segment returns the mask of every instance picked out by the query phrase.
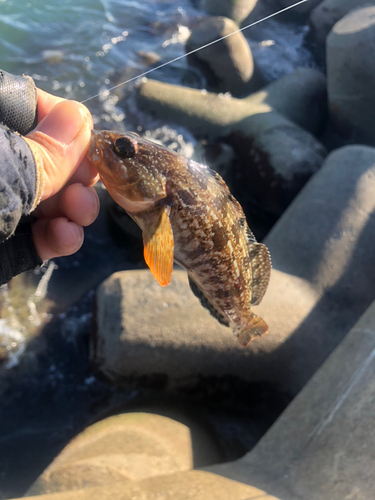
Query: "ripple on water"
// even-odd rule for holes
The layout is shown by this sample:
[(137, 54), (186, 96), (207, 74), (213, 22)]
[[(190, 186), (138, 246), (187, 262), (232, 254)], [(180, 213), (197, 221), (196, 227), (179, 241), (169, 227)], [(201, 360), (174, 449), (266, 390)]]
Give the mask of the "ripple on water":
[(48, 285), (54, 270), (58, 267), (51, 261), (46, 267), (16, 276), (9, 285), (0, 286), (0, 365), (7, 370), (18, 365), (26, 349), (28, 342), (33, 338), (38, 335), (43, 327), (52, 317), (50, 312), (54, 306), (53, 302), (46, 298)]
[(20, 360), (26, 349), (26, 340), (25, 335), (10, 325), (8, 320), (4, 319), (0, 319), (0, 362), (4, 368), (9, 369), (19, 364)]

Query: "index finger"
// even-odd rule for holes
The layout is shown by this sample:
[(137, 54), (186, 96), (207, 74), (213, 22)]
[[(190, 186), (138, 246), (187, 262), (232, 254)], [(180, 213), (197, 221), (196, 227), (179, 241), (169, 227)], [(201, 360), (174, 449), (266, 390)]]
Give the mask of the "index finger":
[(62, 98), (52, 95), (38, 88), (37, 87), (38, 109), (38, 123), (50, 112), (55, 105), (61, 102), (67, 100)]

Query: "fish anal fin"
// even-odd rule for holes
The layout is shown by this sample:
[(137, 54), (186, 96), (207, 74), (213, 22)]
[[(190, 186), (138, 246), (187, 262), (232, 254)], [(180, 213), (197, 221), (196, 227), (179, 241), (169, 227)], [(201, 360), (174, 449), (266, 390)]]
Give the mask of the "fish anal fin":
[(241, 346), (246, 347), (254, 338), (262, 336), (268, 332), (268, 326), (264, 320), (260, 317), (254, 314), (252, 314), (251, 318), (245, 327), (240, 330), (235, 331), (235, 335), (236, 335)]
[(217, 310), (207, 298), (204, 294), (199, 286), (190, 275), (188, 275), (189, 285), (193, 293), (199, 300), (202, 306), (209, 311), (212, 316), (221, 324), (225, 326), (229, 327), (229, 323), (227, 319)]
[(153, 275), (162, 287), (170, 284), (173, 268), (174, 246), (173, 233), (169, 217), (170, 207), (164, 207), (159, 218), (156, 218), (154, 223), (149, 224), (143, 231), (144, 255), (145, 260)]
[(249, 256), (252, 273), (251, 287), (252, 293), (251, 305), (258, 305), (261, 301), (265, 293), (269, 283), (271, 270), (271, 263), (269, 251), (265, 245), (260, 243), (249, 243)]

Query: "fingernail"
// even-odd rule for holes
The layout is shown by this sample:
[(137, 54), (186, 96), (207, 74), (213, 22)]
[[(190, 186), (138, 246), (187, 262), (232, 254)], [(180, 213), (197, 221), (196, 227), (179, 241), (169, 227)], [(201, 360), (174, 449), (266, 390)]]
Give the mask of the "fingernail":
[(85, 216), (85, 220), (81, 220), (80, 224), (84, 226), (88, 226), (94, 222), (99, 212), (100, 204), (98, 196), (94, 188), (90, 187), (85, 187), (81, 185), (83, 189), (80, 190), (80, 202), (82, 207), (85, 207), (86, 212)]
[(56, 105), (51, 111), (38, 125), (36, 129), (37, 130), (44, 133), (59, 142), (67, 145), (71, 143), (80, 131), (85, 123), (87, 118), (82, 105), (74, 101), (65, 101)]
[(93, 188), (90, 187), (86, 189), (88, 189), (90, 193), (91, 201), (92, 211), (90, 215), (92, 216), (92, 221), (93, 221), (97, 218), (100, 208), (100, 203), (99, 198), (96, 192)]

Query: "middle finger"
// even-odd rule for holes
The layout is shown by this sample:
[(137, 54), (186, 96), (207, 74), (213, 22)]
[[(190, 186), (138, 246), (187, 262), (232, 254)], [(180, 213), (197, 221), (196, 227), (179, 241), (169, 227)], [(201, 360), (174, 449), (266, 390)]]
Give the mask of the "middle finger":
[(44, 201), (36, 208), (32, 215), (38, 218), (47, 218), (66, 217), (70, 220), (82, 226), (89, 226), (96, 218), (99, 211), (99, 200), (95, 190), (91, 187), (86, 187), (81, 184), (76, 183), (68, 186), (55, 195)]

